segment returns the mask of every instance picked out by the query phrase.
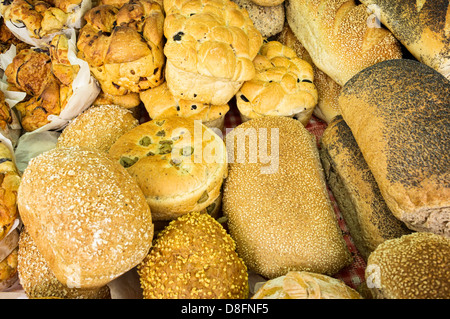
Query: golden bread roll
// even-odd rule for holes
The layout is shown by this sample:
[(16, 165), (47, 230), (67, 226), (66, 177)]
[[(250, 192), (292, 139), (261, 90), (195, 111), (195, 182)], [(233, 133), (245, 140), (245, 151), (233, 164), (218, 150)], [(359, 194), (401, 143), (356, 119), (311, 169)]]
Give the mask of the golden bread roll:
[[(229, 231), (237, 246), (237, 251), (250, 270), (269, 279), (284, 275), (290, 270), (309, 271), (330, 275), (336, 273), (351, 262), (351, 256), (337, 222), (337, 218), (329, 198), (315, 139), (298, 120), (286, 117), (267, 116), (248, 121), (238, 126), (227, 135), (227, 150), (229, 154), (229, 174), (224, 184), (223, 199), (223, 211)], [(245, 139), (250, 140), (244, 144)]]
[(362, 299), (361, 295), (355, 290), (348, 286), (340, 280), (329, 276), (311, 272), (303, 271), (290, 271), (285, 275), (269, 280), (260, 286), (256, 292), (252, 297), (252, 299)]
[(247, 12), (230, 0), (165, 0), (164, 5), (166, 16), (164, 23), (164, 34), (167, 40), (163, 50), (167, 59), (165, 73), (167, 84), (174, 97), (217, 105), (227, 104), (237, 91), (244, 81), (249, 80), (254, 76), (255, 70), (252, 61), (258, 52), (262, 42), (262, 37), (260, 33), (254, 26)]
[(19, 248), (17, 245), (13, 250), (7, 257), (0, 261), (0, 292), (9, 288), (17, 282), (18, 278), (18, 254)]
[(199, 121), (192, 121), (181, 116), (157, 120), (152, 120), (140, 125), (121, 136), (109, 151), (109, 155), (113, 160), (122, 165), (135, 180), (144, 193), (151, 210), (153, 221), (170, 220), (192, 211), (202, 211), (214, 203), (221, 194), (222, 183), (227, 174), (227, 156), (224, 142), (214, 131), (208, 128)]
[(68, 147), (77, 146), (96, 149), (104, 152), (108, 152), (109, 148), (116, 142), (119, 137), (133, 128), (139, 125), (138, 120), (132, 115), (131, 111), (117, 105), (104, 105), (100, 106), (92, 106), (77, 117), (67, 125), (59, 136), (56, 147)]
[(173, 96), (168, 87), (166, 82), (152, 89), (146, 90), (140, 93), (140, 98), (144, 105), (151, 119), (162, 119), (170, 117), (181, 117), (193, 120), (199, 120), (208, 127), (222, 130), (224, 127), (225, 114), (229, 111), (229, 104), (217, 105), (212, 105), (208, 103), (204, 103), (177, 98)]
[(31, 160), (24, 172), (18, 194), (18, 206), (23, 223), (32, 239), (58, 281), (69, 287), (86, 288), (97, 288), (103, 286), (140, 263), (150, 249), (153, 236), (153, 227), (150, 210), (140, 189), (124, 168), (110, 159), (101, 151), (76, 147), (69, 148), (56, 148), (41, 154)]
[(342, 87), (338, 84), (325, 73), (319, 69), (317, 67), (313, 62), (309, 54), (290, 28), (288, 23), (285, 24), (282, 30), (277, 36), (278, 41), (294, 50), (299, 58), (306, 61), (312, 65), (314, 72), (314, 84), (317, 90), (318, 96), (318, 102), (313, 111), (313, 114), (320, 119), (328, 123), (336, 116), (340, 114), (338, 99), (341, 88)]
[(45, 298), (78, 299), (111, 299), (110, 290), (106, 285), (98, 288), (86, 289), (73, 287), (69, 288), (58, 281), (49, 268), (46, 261), (40, 253), (33, 240), (24, 228), (21, 232), (18, 250), (18, 272), (21, 286), (29, 299)]
[(448, 1), (436, 0), (361, 0), (373, 13), (393, 34), (408, 50), (415, 58), (439, 72), (450, 80), (450, 47), (449, 24), (450, 7)]
[(394, 216), (386, 204), (381, 194), (378, 186), (349, 128), (339, 114), (332, 121), (325, 130), (321, 138), (319, 151), (327, 182), (334, 196), (357, 249), (366, 262), (371, 252), (381, 243), (387, 240), (400, 237), (411, 232), (404, 224)]
[(253, 2), (258, 5), (263, 6), (276, 6), (284, 3), (284, 0), (250, 0)]
[(263, 116), (287, 116), (296, 118), (306, 126), (310, 119), (314, 109), (318, 101), (318, 96), (317, 91), (313, 83), (314, 79), (313, 69), (311, 65), (297, 56), (294, 50), (284, 45), (277, 41), (270, 41), (263, 44), (258, 54), (253, 61), (256, 72), (255, 76), (251, 80), (244, 82), (236, 96), (236, 104), (244, 121)]
[(17, 194), (21, 179), (20, 175), (14, 162), (13, 155), (8, 147), (4, 143), (0, 142), (0, 240), (4, 239), (11, 229), (15, 221), (19, 215), (17, 208)]
[(138, 268), (144, 299), (244, 299), (249, 297), (247, 268), (241, 258), (236, 254), (234, 241), (221, 225), (208, 214), (192, 212), (173, 220), (158, 236), (150, 252)]
[[(3, 53), (10, 49), (11, 45), (14, 45), (16, 48), (16, 52), (20, 51), (22, 49), (29, 48), (29, 45), (25, 43), (20, 40), (9, 30), (4, 21), (4, 19), (1, 15), (0, 20), (0, 53)], [(0, 11), (1, 13), (1, 8)]]
[(416, 232), (396, 239), (388, 240), (378, 246), (374, 252), (370, 255), (365, 272), (367, 286), (375, 299), (450, 299), (450, 283), (449, 279), (450, 273), (450, 239), (442, 236), (426, 232)]
[(450, 192), (449, 184), (450, 178), (450, 137), (450, 82), (442, 75), (426, 65), (413, 60), (399, 59), (379, 63), (362, 71), (350, 80), (343, 88), (339, 99), (339, 103), (343, 118), (349, 127), (378, 185), (383, 198), (394, 215), (412, 230), (433, 232), (445, 236), (450, 236)]
[(78, 53), (81, 58), (87, 61), (94, 76), (98, 80), (103, 92), (115, 96), (122, 96), (135, 93), (160, 85), (163, 81), (164, 56), (163, 51), (163, 30), (164, 14), (161, 5), (151, 0), (140, 0), (138, 1), (131, 1), (119, 7), (106, 4), (95, 7), (88, 11), (84, 16), (86, 23), (80, 31), (77, 41)]
[(315, 65), (329, 76), (341, 86), (347, 82), (351, 77), (363, 69), (381, 61), (398, 58), (402, 56), (400, 44), (390, 32), (383, 28), (375, 28), (370, 26), (368, 22), (370, 16), (365, 5), (356, 4), (354, 0), (290, 0), (286, 5), (286, 18), (289, 26), (310, 55)]
[(131, 92), (124, 95), (113, 95), (100, 91), (96, 99), (94, 100), (93, 105), (99, 106), (100, 105), (118, 105), (124, 108), (131, 109), (135, 109), (140, 105), (141, 101), (139, 93)]

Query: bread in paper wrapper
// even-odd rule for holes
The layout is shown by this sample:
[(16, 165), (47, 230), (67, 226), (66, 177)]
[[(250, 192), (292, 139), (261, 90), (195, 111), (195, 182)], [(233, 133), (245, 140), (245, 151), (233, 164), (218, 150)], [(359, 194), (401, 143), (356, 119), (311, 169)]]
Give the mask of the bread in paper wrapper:
[(28, 1), (22, 0), (11, 0), (0, 3), (0, 15), (5, 19), (5, 24), (12, 33), (20, 40), (32, 46), (41, 47), (46, 46), (56, 34), (64, 34), (69, 37), (71, 32), (82, 27), (83, 20), (82, 18), (86, 11), (92, 7), (91, 0), (63, 0), (55, 1), (54, 5), (50, 2), (35, 0)]

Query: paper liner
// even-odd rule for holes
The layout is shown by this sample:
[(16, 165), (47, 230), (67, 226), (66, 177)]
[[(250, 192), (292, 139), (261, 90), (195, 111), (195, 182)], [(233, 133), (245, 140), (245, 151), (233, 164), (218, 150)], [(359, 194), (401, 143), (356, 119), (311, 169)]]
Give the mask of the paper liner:
[(80, 5), (73, 5), (68, 8), (69, 11), (72, 11), (68, 16), (65, 27), (61, 31), (50, 34), (42, 38), (37, 38), (31, 37), (30, 32), (25, 26), (24, 24), (13, 24), (10, 20), (4, 19), (5, 24), (11, 32), (15, 36), (20, 40), (32, 46), (38, 47), (42, 47), (47, 45), (55, 35), (61, 34), (65, 34), (69, 37), (74, 30), (81, 28), (84, 20), (82, 18), (87, 11), (92, 8), (92, 0), (83, 0)]

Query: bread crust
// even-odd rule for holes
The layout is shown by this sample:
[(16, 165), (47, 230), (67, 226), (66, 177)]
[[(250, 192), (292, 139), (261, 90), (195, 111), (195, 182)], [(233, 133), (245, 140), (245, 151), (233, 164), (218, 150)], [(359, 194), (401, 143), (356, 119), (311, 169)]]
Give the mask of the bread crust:
[(416, 58), (442, 74), (448, 79), (450, 79), (450, 7), (448, 1), (444, 0), (430, 0), (426, 1), (404, 0), (399, 1), (381, 0), (361, 0), (361, 2), (367, 6), (374, 6), (375, 12), (380, 20), (408, 50)]
[(350, 128), (366, 161), (376, 180), (384, 199), (394, 215), (413, 230), (434, 232), (446, 236), (450, 236), (450, 189), (449, 185), (450, 175), (449, 162), (450, 134), (448, 125), (450, 117), (450, 84), (446, 78), (432, 68), (413, 60), (400, 59), (382, 62), (366, 69), (350, 80), (343, 88), (339, 101), (343, 118)]
[(365, 6), (355, 4), (355, 0), (290, 0), (286, 6), (286, 17), (291, 29), (309, 53), (315, 65), (329, 76), (341, 86), (347, 82), (352, 76), (367, 67), (383, 60), (398, 58), (402, 57), (400, 45), (393, 35), (387, 29), (369, 27), (368, 23), (369, 15)]

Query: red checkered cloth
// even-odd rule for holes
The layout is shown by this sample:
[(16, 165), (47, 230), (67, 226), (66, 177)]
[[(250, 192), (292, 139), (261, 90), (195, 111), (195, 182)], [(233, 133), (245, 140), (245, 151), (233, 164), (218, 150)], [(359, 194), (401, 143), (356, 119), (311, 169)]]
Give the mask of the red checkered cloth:
[[(343, 235), (354, 261), (348, 266), (344, 268), (338, 273), (333, 276), (334, 277), (342, 280), (349, 286), (355, 289), (365, 280), (364, 271), (365, 273), (366, 263), (357, 250), (351, 237), (348, 229), (337, 205), (336, 201), (332, 192), (328, 189), (329, 196), (335, 211), (339, 225), (342, 231)], [(242, 123), (238, 110), (235, 105), (230, 105), (230, 110), (225, 117), (224, 134), (231, 129)], [(316, 138), (318, 144), (322, 135), (327, 126), (327, 123), (313, 116), (306, 127), (307, 130), (313, 134)]]

